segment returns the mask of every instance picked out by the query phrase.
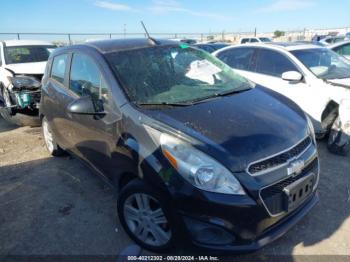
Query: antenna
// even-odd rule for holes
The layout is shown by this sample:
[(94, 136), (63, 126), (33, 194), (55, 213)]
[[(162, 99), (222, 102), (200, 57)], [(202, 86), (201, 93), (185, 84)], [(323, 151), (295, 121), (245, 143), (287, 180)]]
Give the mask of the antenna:
[(159, 42), (152, 38), (149, 34), (146, 27), (143, 22), (142, 20), (141, 23), (141, 24), (145, 32), (147, 37), (152, 44), (155, 45), (159, 45)]

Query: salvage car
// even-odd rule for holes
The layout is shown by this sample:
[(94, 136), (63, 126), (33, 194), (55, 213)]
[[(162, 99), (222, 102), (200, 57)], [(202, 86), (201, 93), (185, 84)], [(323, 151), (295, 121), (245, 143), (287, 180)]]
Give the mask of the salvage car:
[(41, 81), (49, 55), (55, 49), (54, 45), (48, 42), (27, 40), (10, 40), (6, 41), (0, 41), (0, 114), (6, 121), (14, 122), (13, 117), (18, 113), (25, 114), (23, 115), (37, 116), (40, 99), (41, 85)]
[(328, 46), (328, 48), (334, 51), (340, 55), (343, 56), (349, 60), (350, 60), (350, 40), (341, 42)]
[(43, 80), (40, 114), (44, 139), (48, 150), (54, 156), (62, 155), (66, 151), (81, 159), (98, 174), (119, 190), (117, 208), (120, 221), (128, 235), (142, 247), (155, 251), (163, 251), (182, 243), (191, 243), (206, 249), (231, 252), (252, 251), (262, 247), (281, 236), (303, 217), (318, 201), (317, 189), (319, 178), (319, 167), (316, 144), (312, 125), (305, 113), (293, 102), (277, 93), (249, 81), (235, 73), (225, 64), (208, 53), (183, 43), (150, 39), (124, 39), (93, 42), (58, 49), (50, 56)]
[(332, 130), (334, 135), (329, 136), (328, 147), (331, 152), (344, 155), (348, 153), (350, 149), (349, 137), (350, 133), (350, 114), (348, 109), (350, 105), (350, 62), (332, 51), (324, 47), (309, 44), (297, 43), (272, 43), (268, 44), (256, 44), (242, 45), (224, 48), (213, 54), (229, 65), (238, 73), (254, 82), (267, 87), (288, 97), (298, 104), (312, 119), (316, 134), (321, 139)]

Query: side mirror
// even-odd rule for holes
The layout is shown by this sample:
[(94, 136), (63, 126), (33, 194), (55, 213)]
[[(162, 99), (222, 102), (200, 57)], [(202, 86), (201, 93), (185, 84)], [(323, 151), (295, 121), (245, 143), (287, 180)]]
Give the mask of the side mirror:
[(103, 111), (96, 110), (96, 107), (93, 102), (90, 96), (84, 96), (80, 98), (76, 100), (75, 100), (69, 104), (67, 108), (68, 112), (69, 112), (73, 114), (88, 115), (100, 116), (104, 116), (106, 113)]
[(295, 82), (299, 82), (303, 79), (303, 75), (300, 73), (296, 71), (287, 71), (282, 74), (282, 79), (288, 81)]

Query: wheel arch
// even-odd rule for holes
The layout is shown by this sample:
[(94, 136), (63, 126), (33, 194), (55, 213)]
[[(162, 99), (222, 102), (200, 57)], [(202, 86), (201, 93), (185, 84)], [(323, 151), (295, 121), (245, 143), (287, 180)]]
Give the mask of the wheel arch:
[(339, 114), (338, 109), (339, 111), (339, 104), (333, 100), (330, 100), (323, 111), (321, 115), (321, 125), (323, 129), (328, 131), (330, 127), (331, 126), (338, 115)]

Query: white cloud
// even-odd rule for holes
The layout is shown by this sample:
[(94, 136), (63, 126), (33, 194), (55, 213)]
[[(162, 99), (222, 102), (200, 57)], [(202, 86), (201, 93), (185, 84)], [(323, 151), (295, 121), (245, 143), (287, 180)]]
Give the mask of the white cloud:
[(105, 1), (96, 1), (94, 4), (95, 6), (106, 9), (117, 11), (131, 11), (133, 10), (130, 6), (122, 4), (116, 3)]
[(219, 20), (230, 20), (230, 18), (219, 14), (208, 12), (196, 11), (185, 8), (180, 5), (177, 1), (173, 0), (153, 0), (153, 5), (148, 9), (154, 12), (159, 14), (163, 14), (171, 12), (185, 13), (194, 16), (202, 17), (211, 18)]
[(269, 12), (288, 11), (293, 11), (305, 9), (310, 7), (314, 5), (315, 3), (311, 0), (279, 0), (265, 7), (263, 7), (257, 10), (257, 12)]

